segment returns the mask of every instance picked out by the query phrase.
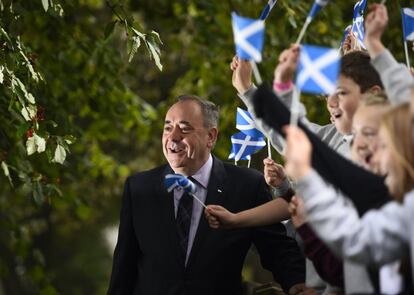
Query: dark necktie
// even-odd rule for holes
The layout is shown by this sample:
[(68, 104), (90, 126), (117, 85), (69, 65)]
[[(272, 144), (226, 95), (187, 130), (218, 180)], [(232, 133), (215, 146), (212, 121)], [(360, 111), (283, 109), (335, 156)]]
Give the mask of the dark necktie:
[(187, 251), (188, 243), (189, 231), (191, 222), (193, 203), (193, 197), (185, 191), (179, 202), (178, 207), (176, 219), (177, 230), (181, 249), (185, 259)]

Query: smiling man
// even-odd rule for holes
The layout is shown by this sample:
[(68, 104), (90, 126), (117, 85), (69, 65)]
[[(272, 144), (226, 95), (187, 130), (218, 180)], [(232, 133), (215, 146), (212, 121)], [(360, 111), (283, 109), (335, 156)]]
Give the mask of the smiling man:
[(271, 226), (233, 230), (212, 230), (203, 215), (203, 207), (190, 196), (182, 191), (178, 190), (168, 193), (163, 183), (166, 174), (177, 173), (190, 177), (197, 186), (196, 197), (206, 204), (219, 204), (234, 212), (245, 210), (269, 201), (271, 197), (262, 174), (254, 170), (240, 167), (225, 163), (210, 154), (217, 139), (219, 112), (217, 107), (212, 103), (191, 95), (178, 97), (178, 102), (171, 106), (166, 115), (162, 140), (163, 152), (168, 164), (130, 176), (125, 185), (120, 221), (118, 240), (114, 255), (111, 280), (108, 294), (201, 295), (242, 294), (242, 282), (241, 273), (245, 256), (253, 243), (258, 250), (263, 266), (272, 272), (276, 281), (290, 294), (299, 294), (304, 288), (303, 284), (305, 276), (304, 259), (295, 241), (287, 236), (284, 226), (279, 223)]

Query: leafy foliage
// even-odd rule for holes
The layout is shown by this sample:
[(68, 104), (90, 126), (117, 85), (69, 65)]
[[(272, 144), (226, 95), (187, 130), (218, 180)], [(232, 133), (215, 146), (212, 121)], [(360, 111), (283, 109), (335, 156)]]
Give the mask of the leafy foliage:
[[(175, 96), (185, 93), (194, 93), (217, 102), (222, 108), (221, 133), (214, 153), (225, 160), (230, 149), (229, 136), (235, 132), (235, 109), (240, 103), (231, 84), (231, 73), (228, 67), (234, 52), (230, 18), (231, 10), (250, 17), (258, 17), (266, 1), (252, 0), (205, 1), (197, 0), (112, 1), (106, 0), (0, 0), (0, 276), (0, 290), (7, 294), (101, 294), (105, 292), (110, 271), (111, 253), (104, 242), (103, 233), (108, 226), (117, 223), (122, 185), (128, 174), (150, 168), (163, 162), (159, 141), (165, 111)], [(275, 64), (281, 51), (295, 41), (312, 1), (279, 0), (266, 23), (266, 40), (264, 62), (258, 66), (265, 80), (271, 81)], [(310, 27), (305, 39), (306, 43), (338, 47), (343, 30), (352, 18), (353, 1), (332, 1)], [(399, 60), (403, 61), (399, 9), (397, 1), (389, 1), (390, 28), (383, 40)], [(303, 96), (310, 118), (323, 124), (328, 121), (323, 100)], [(259, 168), (264, 152), (255, 157), (254, 165)], [(409, 1), (402, 1), (402, 6), (409, 6)]]

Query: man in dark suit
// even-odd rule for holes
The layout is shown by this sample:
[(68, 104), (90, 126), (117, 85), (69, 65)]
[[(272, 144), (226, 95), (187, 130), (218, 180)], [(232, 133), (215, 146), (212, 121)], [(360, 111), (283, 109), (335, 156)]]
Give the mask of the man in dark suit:
[(263, 266), (272, 272), (276, 281), (280, 283), (286, 292), (296, 294), (302, 291), (305, 273), (304, 260), (295, 241), (287, 236), (283, 224), (278, 224), (266, 227), (231, 230), (212, 230), (203, 215), (203, 208), (201, 204), (183, 191), (178, 190), (168, 193), (163, 184), (165, 175), (173, 172), (191, 177), (197, 188), (195, 195), (206, 204), (219, 204), (234, 212), (245, 210), (259, 205), (271, 199), (262, 174), (257, 171), (224, 163), (210, 154), (216, 141), (218, 132), (218, 108), (212, 103), (193, 96), (183, 96), (167, 111), (162, 139), (163, 151), (169, 164), (130, 176), (125, 185), (120, 221), (118, 240), (114, 255), (112, 274), (108, 294), (113, 295), (129, 294), (158, 295), (227, 295), (242, 294), (241, 271), (246, 254), (253, 242), (258, 250)]

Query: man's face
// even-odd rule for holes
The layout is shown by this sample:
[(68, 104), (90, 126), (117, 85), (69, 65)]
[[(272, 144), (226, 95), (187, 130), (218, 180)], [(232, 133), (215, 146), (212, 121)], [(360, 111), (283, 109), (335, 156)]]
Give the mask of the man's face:
[(350, 134), (352, 130), (352, 122), (354, 114), (357, 109), (362, 96), (361, 90), (358, 84), (356, 84), (353, 80), (342, 75), (340, 75), (337, 83), (337, 87), (335, 93), (328, 97), (327, 104), (328, 111), (329, 111), (331, 116), (331, 120), (335, 125), (337, 129), (341, 134), (346, 135)]
[(187, 100), (174, 104), (168, 111), (166, 115), (163, 134), (162, 138), (163, 150), (164, 155), (168, 162), (175, 172), (188, 176), (192, 175), (200, 169), (202, 165), (206, 162), (217, 137), (217, 129), (213, 128), (209, 129), (204, 126), (204, 120), (201, 108), (195, 101)]

